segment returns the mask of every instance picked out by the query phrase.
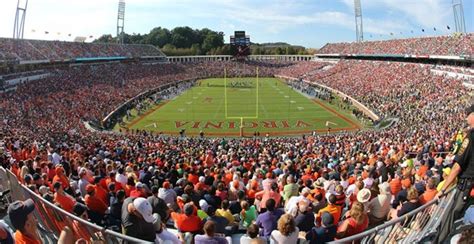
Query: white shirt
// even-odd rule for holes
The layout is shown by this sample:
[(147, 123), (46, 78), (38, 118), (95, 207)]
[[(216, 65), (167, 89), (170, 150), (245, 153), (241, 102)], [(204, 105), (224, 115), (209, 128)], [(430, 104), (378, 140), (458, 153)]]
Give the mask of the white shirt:
[(122, 187), (124, 187), (127, 183), (128, 180), (126, 176), (122, 174), (116, 174), (115, 180), (121, 184), (122, 184)]
[(277, 230), (273, 230), (270, 237), (270, 243), (276, 244), (280, 244), (297, 243), (298, 239), (299, 231), (298, 227), (295, 227), (295, 231), (290, 234), (289, 236), (285, 236), (280, 233), (281, 232)]
[(89, 183), (86, 177), (88, 176), (81, 178), (78, 183), (78, 186), (82, 197), (85, 197), (86, 193), (87, 195), (86, 188), (86, 187)]
[(62, 158), (58, 153), (54, 152), (52, 155), (52, 162), (54, 166), (58, 165), (60, 162)]
[(155, 243), (159, 244), (163, 243), (180, 244), (182, 243), (177, 236), (171, 232), (165, 229), (163, 229), (161, 233), (157, 234), (156, 233)]

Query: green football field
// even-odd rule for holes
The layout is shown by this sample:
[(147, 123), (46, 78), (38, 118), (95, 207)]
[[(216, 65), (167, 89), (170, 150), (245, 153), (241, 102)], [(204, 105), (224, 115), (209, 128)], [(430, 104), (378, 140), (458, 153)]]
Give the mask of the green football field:
[(290, 87), (280, 80), (275, 78), (254, 78), (222, 78), (199, 80), (195, 86), (171, 100), (164, 101), (153, 107), (148, 112), (136, 116), (126, 123), (125, 128), (161, 132), (165, 134), (178, 134), (183, 128), (187, 135), (197, 135), (202, 131), (205, 135), (224, 136), (250, 136), (257, 132), (261, 135), (298, 135), (314, 131), (325, 134), (330, 126), (330, 132), (357, 130), (362, 126), (350, 115), (322, 101), (308, 98)]

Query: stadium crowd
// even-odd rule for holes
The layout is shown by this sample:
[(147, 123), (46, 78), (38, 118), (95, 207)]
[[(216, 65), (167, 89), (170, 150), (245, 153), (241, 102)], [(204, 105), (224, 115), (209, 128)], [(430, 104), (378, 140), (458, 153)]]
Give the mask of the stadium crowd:
[[(4, 153), (0, 158), (0, 164), (14, 173), (20, 182), (63, 209), (100, 225), (113, 226), (127, 235), (150, 241), (180, 243), (193, 237), (196, 243), (227, 243), (231, 234), (245, 233), (240, 241), (244, 243), (295, 243), (299, 239), (320, 243), (353, 235), (413, 210), (434, 198), (450, 170), (458, 129), (464, 128), (463, 111), (472, 96), (457, 80), (430, 74), (429, 65), (360, 61), (340, 61), (336, 64), (310, 63), (262, 65), (258, 63), (208, 62), (188, 64), (118, 64), (74, 67), (64, 70), (57, 70), (48, 78), (20, 85), (15, 92), (0, 94), (0, 136)], [(393, 127), (382, 131), (365, 131), (335, 135), (316, 135), (288, 138), (259, 137), (243, 139), (165, 137), (148, 133), (104, 134), (89, 132), (80, 123), (85, 120), (99, 120), (125, 100), (158, 85), (180, 80), (223, 76), (225, 66), (228, 76), (254, 76), (258, 66), (260, 76), (283, 75), (326, 85), (351, 95), (383, 117), (396, 117), (401, 121)], [(80, 231), (74, 231), (75, 238), (88, 238)], [(171, 233), (172, 228), (178, 229), (178, 235)]]
[(164, 56), (164, 54), (158, 49), (151, 45), (140, 45), (136, 44), (122, 45), (114, 43), (88, 43), (76, 42), (54, 41), (32, 40), (19, 40), (8, 38), (0, 38), (0, 60), (22, 60), (26, 61), (41, 60), (60, 60), (78, 58), (112, 57), (131, 57), (154, 56)]
[(444, 36), (425, 37), (417, 38), (398, 39), (378, 41), (370, 41), (347, 43), (329, 43), (319, 50), (318, 53), (323, 54), (383, 54), (414, 55), (446, 55), (450, 56), (471, 55), (474, 51), (473, 47), (474, 37), (474, 33), (469, 33), (465, 34), (456, 34)]

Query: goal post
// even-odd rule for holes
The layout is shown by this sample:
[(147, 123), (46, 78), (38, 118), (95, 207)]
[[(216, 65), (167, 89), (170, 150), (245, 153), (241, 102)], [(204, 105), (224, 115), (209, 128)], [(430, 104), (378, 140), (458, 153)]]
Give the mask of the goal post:
[(224, 68), (224, 101), (225, 119), (230, 120), (240, 120), (240, 136), (244, 136), (244, 119), (258, 119), (259, 115), (259, 70), (257, 66), (256, 69), (255, 86), (255, 111), (254, 116), (251, 116), (243, 114), (229, 114), (229, 106), (233, 105), (229, 103), (228, 88), (228, 84), (227, 86), (228, 81), (227, 74), (227, 70), (228, 69)]

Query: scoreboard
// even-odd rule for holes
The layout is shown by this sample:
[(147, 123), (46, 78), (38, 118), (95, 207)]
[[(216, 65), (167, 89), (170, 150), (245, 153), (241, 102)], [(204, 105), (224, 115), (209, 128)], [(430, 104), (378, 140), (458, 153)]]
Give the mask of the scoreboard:
[(246, 32), (244, 31), (235, 31), (233, 36), (230, 36), (230, 42), (231, 52), (233, 56), (239, 59), (240, 58), (244, 58), (249, 55), (250, 55), (250, 37), (244, 33)]

